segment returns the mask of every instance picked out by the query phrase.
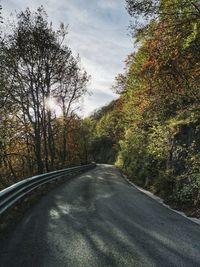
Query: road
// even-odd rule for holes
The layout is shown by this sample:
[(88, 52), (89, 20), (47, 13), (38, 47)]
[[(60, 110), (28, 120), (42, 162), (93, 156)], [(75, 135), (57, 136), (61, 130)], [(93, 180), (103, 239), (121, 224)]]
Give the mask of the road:
[(200, 226), (167, 208), (163, 206), (126, 182), (118, 171), (113, 166), (101, 165), (94, 169), (75, 178), (63, 184), (50, 192), (28, 211), (12, 232), (1, 238), (0, 243), (0, 267), (7, 267), (61, 267), (68, 266), (72, 267), (131, 266), (159, 266), (163, 267), (184, 266), (190, 267), (200, 266)]

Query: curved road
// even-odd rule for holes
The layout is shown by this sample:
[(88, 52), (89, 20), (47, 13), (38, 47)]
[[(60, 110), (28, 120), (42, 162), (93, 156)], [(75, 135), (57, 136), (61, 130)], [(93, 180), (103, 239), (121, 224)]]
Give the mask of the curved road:
[(71, 180), (50, 192), (25, 214), (20, 223), (16, 226), (14, 231), (0, 240), (0, 267), (7, 267), (42, 267), (63, 267), (68, 266), (73, 267), (124, 266), (159, 266), (163, 267), (184, 266), (190, 267), (200, 266), (200, 226), (166, 208), (128, 184), (114, 167), (106, 165), (100, 165), (94, 169)]

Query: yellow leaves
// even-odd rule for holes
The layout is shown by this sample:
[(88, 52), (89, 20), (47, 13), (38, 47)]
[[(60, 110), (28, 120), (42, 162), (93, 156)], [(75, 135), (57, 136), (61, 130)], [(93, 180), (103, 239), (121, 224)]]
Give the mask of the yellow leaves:
[(183, 44), (183, 48), (185, 49), (189, 47), (191, 43), (195, 40), (198, 34), (198, 32), (197, 23), (192, 23), (192, 30), (191, 34), (187, 37)]
[(150, 69), (154, 67), (156, 62), (155, 61), (154, 59), (151, 59), (147, 61), (143, 64), (141, 71), (141, 72), (145, 72), (145, 71)]
[(140, 103), (139, 108), (140, 113), (142, 113), (149, 107), (150, 103), (148, 100), (149, 99), (145, 99)]

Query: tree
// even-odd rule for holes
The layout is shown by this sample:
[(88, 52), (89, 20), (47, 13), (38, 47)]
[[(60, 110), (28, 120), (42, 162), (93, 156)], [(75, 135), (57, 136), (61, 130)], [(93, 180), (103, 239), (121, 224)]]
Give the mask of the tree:
[[(79, 66), (79, 59), (75, 59), (72, 54), (71, 49), (63, 44), (67, 31), (62, 23), (58, 31), (54, 31), (51, 25), (49, 26), (47, 20), (47, 16), (43, 8), (39, 8), (36, 13), (31, 13), (29, 9), (17, 15), (18, 20), (17, 25), (13, 25), (13, 32), (6, 38), (4, 46), (6, 60), (5, 63), (5, 69), (8, 76), (7, 80), (10, 99), (16, 107), (16, 114), (23, 126), (26, 139), (26, 144), (28, 148), (34, 147), (35, 160), (37, 165), (37, 170), (39, 174), (45, 170), (47, 171), (54, 166), (54, 162), (56, 157), (55, 138), (56, 130), (54, 127), (56, 119), (56, 115), (48, 106), (48, 101), (54, 100), (62, 104), (63, 117), (64, 121), (68, 120), (69, 115), (73, 104), (77, 103), (78, 99), (86, 92), (86, 86), (88, 79), (86, 72), (82, 71)], [(67, 125), (63, 123), (63, 132), (66, 136), (66, 129)]]
[(2, 6), (0, 3), (0, 23), (3, 23), (3, 19), (1, 14)]
[(82, 96), (86, 93), (87, 89), (87, 84), (89, 80), (89, 76), (87, 75), (86, 71), (82, 71), (80, 67), (80, 60), (78, 56), (76, 59), (71, 56), (69, 63), (68, 71), (65, 73), (63, 73), (63, 76), (59, 82), (59, 86), (54, 92), (55, 96), (57, 99), (60, 105), (62, 112), (63, 121), (62, 134), (62, 154), (61, 159), (62, 165), (64, 165), (66, 160), (67, 152), (67, 131), (68, 125), (70, 122), (70, 118), (73, 118), (74, 112), (74, 111), (77, 107), (77, 103)]
[(184, 203), (199, 203), (199, 159), (199, 129), (200, 115), (199, 111), (200, 103), (199, 72), (200, 52), (200, 32), (199, 7), (198, 3), (190, 0), (135, 0), (137, 1), (127, 0), (127, 10), (133, 19), (132, 32), (137, 44), (137, 50), (129, 56), (126, 62), (126, 69), (124, 73), (117, 76), (114, 88), (120, 95), (118, 102), (121, 103), (120, 108), (114, 105), (111, 110), (106, 107), (102, 110), (109, 110), (98, 120), (96, 128), (98, 134), (116, 142), (117, 154), (116, 164), (126, 172), (137, 183), (174, 200)]

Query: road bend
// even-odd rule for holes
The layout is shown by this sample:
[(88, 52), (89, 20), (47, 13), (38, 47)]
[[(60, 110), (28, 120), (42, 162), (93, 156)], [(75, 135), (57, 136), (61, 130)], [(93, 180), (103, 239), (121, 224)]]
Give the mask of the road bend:
[(112, 166), (100, 165), (94, 169), (78, 176), (63, 184), (50, 192), (28, 211), (12, 231), (1, 237), (0, 242), (0, 267), (7, 267), (41, 267), (63, 267), (68, 266), (73, 267), (124, 266), (159, 266), (164, 267), (183, 266), (190, 267), (200, 266), (200, 226), (167, 208), (157, 202), (126, 182), (118, 170)]

